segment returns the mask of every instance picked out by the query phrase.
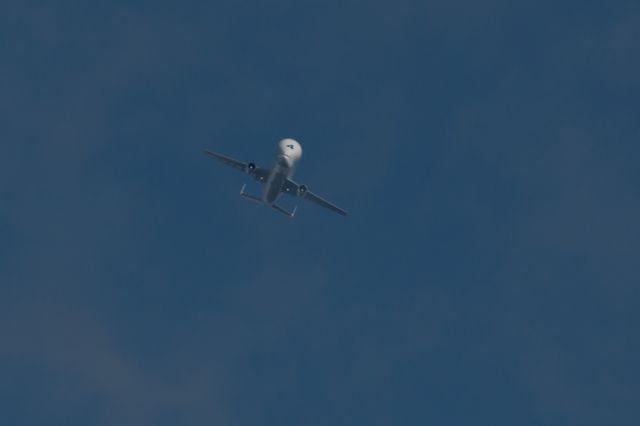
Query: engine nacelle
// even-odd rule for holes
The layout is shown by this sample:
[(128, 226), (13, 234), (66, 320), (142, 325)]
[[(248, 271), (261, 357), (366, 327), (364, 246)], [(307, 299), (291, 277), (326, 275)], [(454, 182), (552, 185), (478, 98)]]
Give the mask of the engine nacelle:
[(300, 185), (298, 188), (298, 196), (304, 196), (308, 191), (308, 187), (305, 185)]
[(256, 168), (256, 165), (253, 163), (248, 163), (246, 172), (248, 173), (246, 174), (252, 175)]

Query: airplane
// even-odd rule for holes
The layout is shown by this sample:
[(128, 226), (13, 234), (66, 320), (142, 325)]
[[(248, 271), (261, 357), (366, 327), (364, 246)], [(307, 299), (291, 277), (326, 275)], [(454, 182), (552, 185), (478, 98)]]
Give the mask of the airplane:
[(263, 192), (261, 197), (255, 196), (245, 192), (246, 183), (241, 187), (240, 195), (252, 201), (266, 205), (292, 219), (295, 215), (297, 206), (290, 212), (275, 203), (281, 194), (288, 194), (306, 199), (341, 215), (346, 216), (347, 212), (328, 201), (311, 192), (306, 185), (300, 185), (291, 179), (297, 162), (302, 157), (302, 150), (300, 145), (295, 139), (285, 138), (278, 143), (278, 149), (274, 164), (271, 169), (257, 167), (255, 163), (245, 163), (212, 151), (204, 150), (205, 154), (231, 167), (246, 173), (259, 182), (264, 184)]

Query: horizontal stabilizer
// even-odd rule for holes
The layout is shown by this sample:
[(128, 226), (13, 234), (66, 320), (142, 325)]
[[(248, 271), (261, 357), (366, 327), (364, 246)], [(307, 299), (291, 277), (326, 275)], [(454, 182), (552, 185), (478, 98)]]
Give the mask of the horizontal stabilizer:
[(246, 183), (245, 185), (244, 183), (241, 189), (240, 194), (240, 195), (246, 198), (259, 204), (263, 204), (263, 200), (258, 197), (252, 195), (245, 192)]
[(297, 205), (296, 208), (295, 206), (292, 212), (289, 212), (284, 209), (281, 207), (273, 203), (272, 208), (275, 210), (281, 213), (282, 213), (290, 218), (294, 218), (297, 209)]

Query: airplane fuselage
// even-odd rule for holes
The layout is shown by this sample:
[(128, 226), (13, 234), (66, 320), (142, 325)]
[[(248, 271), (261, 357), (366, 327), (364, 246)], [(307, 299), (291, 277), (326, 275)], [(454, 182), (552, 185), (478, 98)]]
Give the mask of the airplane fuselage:
[(264, 186), (262, 197), (263, 202), (269, 205), (273, 205), (282, 193), (282, 189), (285, 183), (293, 174), (296, 162), (301, 158), (302, 152), (301, 148), (298, 142), (292, 139), (283, 139), (278, 146), (278, 152), (275, 161)]
[(271, 170), (266, 183), (264, 186), (262, 198), (266, 204), (271, 205), (276, 202), (282, 192), (282, 188), (287, 179), (293, 175), (293, 167), (289, 165), (289, 161), (280, 154), (277, 158), (275, 163)]

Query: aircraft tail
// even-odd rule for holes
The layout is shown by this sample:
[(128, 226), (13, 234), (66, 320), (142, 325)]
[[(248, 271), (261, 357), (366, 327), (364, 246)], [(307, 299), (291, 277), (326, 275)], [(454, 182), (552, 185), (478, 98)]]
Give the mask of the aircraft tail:
[[(244, 184), (241, 189), (240, 194), (241, 196), (254, 202), (263, 205), (265, 204), (263, 200), (256, 196), (246, 193), (245, 190), (246, 184)], [(272, 204), (271, 207), (275, 210), (285, 215), (290, 218), (294, 218), (297, 208), (297, 206), (290, 212), (281, 207), (276, 204)]]

